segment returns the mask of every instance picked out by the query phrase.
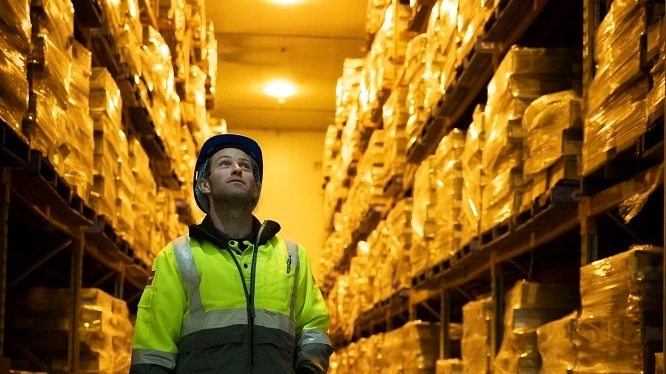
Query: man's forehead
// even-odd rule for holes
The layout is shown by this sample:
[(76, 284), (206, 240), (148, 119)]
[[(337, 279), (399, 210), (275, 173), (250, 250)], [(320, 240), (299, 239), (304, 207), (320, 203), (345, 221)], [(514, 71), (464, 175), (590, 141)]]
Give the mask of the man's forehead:
[(219, 150), (213, 154), (213, 158), (231, 157), (235, 157), (244, 158), (248, 160), (250, 159), (250, 156), (244, 151), (238, 148), (232, 147), (226, 147)]

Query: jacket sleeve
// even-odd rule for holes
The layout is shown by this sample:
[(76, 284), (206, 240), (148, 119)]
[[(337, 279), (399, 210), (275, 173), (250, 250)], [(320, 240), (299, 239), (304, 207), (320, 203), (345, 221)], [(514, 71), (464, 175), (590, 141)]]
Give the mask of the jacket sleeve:
[(130, 374), (172, 373), (176, 365), (178, 354), (178, 344), (180, 339), (182, 320), (187, 308), (187, 297), (173, 253), (171, 243), (157, 255), (152, 266), (152, 270), (146, 286), (139, 301), (132, 346), (132, 360)]
[(300, 267), (298, 275), (298, 286), (295, 312), (297, 339), (295, 366), (296, 373), (326, 373), (328, 369), (329, 358), (333, 351), (328, 332), (330, 321), (330, 316), (321, 292), (313, 276), (310, 261), (304, 248), (299, 245), (299, 259)]

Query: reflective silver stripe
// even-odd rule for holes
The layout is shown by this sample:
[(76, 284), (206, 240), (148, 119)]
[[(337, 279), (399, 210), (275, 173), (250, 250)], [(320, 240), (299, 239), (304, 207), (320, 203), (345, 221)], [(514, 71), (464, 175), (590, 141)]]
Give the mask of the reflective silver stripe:
[(285, 238), (285, 242), (287, 247), (288, 254), (291, 260), (291, 263), (294, 268), (294, 281), (291, 300), (290, 305), (290, 316), (295, 319), (295, 306), (297, 297), (298, 283), (298, 274), (300, 267), (300, 261), (298, 253), (298, 245), (297, 243)]
[(195, 263), (189, 239), (187, 235), (182, 235), (172, 242), (175, 258), (179, 268), (182, 277), (191, 294), (190, 307), (190, 316), (200, 316), (204, 314), (199, 288), (201, 280)]
[(146, 364), (153, 364), (165, 367), (171, 369), (175, 369), (176, 365), (178, 353), (171, 353), (163, 352), (147, 349), (133, 349), (132, 352), (131, 365)]
[[(248, 325), (247, 315), (247, 311), (244, 307), (243, 309), (235, 309), (211, 311), (202, 315), (195, 316), (188, 318), (183, 321), (183, 336), (196, 332), (208, 329), (228, 327), (235, 325)], [(255, 326), (278, 329), (294, 337), (295, 325), (294, 320), (288, 316), (271, 311), (260, 309), (256, 310)]]
[(332, 345), (329, 336), (324, 332), (320, 330), (312, 329), (305, 329), (299, 334), (298, 339), (298, 346), (300, 347), (306, 344), (315, 343), (330, 345)]

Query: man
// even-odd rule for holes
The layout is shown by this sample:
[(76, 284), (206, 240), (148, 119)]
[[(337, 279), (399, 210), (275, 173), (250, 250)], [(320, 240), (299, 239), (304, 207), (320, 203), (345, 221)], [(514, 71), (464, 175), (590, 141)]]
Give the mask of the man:
[(197, 205), (207, 214), (201, 224), (189, 226), (189, 233), (168, 244), (156, 257), (148, 283), (139, 302), (133, 344), (131, 374), (162, 373), (326, 373), (332, 349), (327, 332), (330, 320), (322, 295), (312, 275), (309, 259), (302, 247), (279, 236), (280, 225), (273, 221), (260, 222), (253, 214), (260, 195), (263, 175), (263, 159), (260, 147), (253, 139), (237, 134), (220, 134), (204, 142), (196, 163), (194, 175), (194, 192)]

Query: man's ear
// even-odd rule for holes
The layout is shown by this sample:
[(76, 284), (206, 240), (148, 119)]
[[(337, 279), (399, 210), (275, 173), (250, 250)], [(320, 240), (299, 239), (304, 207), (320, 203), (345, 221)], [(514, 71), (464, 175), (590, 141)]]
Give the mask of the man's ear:
[(206, 193), (210, 193), (210, 188), (207, 178), (197, 179), (197, 184), (200, 191), (205, 194)]

